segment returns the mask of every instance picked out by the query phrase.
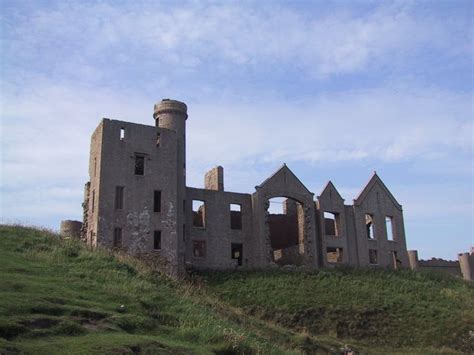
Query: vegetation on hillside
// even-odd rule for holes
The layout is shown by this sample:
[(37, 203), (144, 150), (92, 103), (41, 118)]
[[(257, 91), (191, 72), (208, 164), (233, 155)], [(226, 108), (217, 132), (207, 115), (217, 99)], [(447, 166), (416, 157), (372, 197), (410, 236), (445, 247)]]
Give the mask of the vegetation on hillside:
[(405, 272), (338, 270), (314, 272), (244, 272), (208, 273), (193, 277), (191, 281), (176, 282), (164, 277), (140, 261), (128, 256), (105, 251), (91, 251), (79, 242), (59, 239), (55, 234), (37, 229), (14, 226), (0, 226), (0, 354), (7, 353), (111, 353), (236, 354), (245, 353), (280, 354), (303, 353), (340, 353), (345, 344), (363, 353), (376, 353), (399, 349), (403, 352), (435, 353), (437, 348), (446, 351), (468, 351), (473, 348), (468, 330), (474, 330), (473, 307), (474, 291), (472, 285), (451, 278)]
[(224, 301), (233, 306), (241, 309), (247, 314), (263, 319), (273, 321), (284, 327), (313, 334), (328, 334), (340, 339), (350, 339), (353, 343), (376, 348), (430, 347), (467, 352), (474, 352), (474, 286), (449, 275), (430, 273), (417, 273), (406, 270), (395, 272), (391, 270), (338, 268), (333, 270), (322, 270), (314, 272), (284, 272), (280, 271), (256, 272), (215, 272), (204, 275), (209, 288)]

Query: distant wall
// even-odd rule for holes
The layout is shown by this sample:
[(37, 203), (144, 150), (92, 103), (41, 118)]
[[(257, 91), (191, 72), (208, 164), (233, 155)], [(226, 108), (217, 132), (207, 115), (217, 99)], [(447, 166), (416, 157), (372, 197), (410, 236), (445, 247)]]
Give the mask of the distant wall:
[(442, 272), (450, 274), (455, 276), (462, 277), (460, 266), (458, 261), (454, 261), (435, 258), (428, 260), (418, 260), (418, 270), (430, 270), (438, 272)]

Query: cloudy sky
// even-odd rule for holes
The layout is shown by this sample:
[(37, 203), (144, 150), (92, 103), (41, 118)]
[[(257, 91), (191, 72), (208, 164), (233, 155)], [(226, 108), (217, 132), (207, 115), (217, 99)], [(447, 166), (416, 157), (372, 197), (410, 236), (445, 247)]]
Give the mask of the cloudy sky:
[(90, 136), (102, 116), (153, 125), (153, 104), (165, 97), (186, 101), (189, 110), (187, 160), (189, 186), (202, 187), (203, 173), (217, 164), (224, 165), (226, 190), (249, 192), (285, 162), (317, 196), (327, 181), (331, 179), (349, 205), (376, 170), (404, 208), (408, 248), (418, 249), (421, 257), (453, 258), (473, 245), (473, 2), (460, 0), (418, 1), (169, 1), (0, 1), (1, 32), (1, 221), (19, 222), (57, 228), (61, 219), (82, 219), (83, 185), (86, 181)]

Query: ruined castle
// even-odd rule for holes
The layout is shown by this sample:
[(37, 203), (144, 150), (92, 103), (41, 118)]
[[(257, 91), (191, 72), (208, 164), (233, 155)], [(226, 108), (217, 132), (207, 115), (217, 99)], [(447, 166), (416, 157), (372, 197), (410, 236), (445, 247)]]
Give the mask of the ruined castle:
[[(204, 188), (186, 187), (186, 134), (187, 106), (182, 102), (166, 99), (155, 105), (153, 117), (155, 121), (154, 126), (107, 119), (103, 119), (94, 132), (91, 140), (89, 170), (90, 181), (85, 184), (83, 224), (64, 221), (63, 229), (77, 230), (81, 227), (81, 238), (93, 247), (115, 248), (153, 259), (171, 276), (181, 276), (187, 268), (205, 269), (265, 268), (288, 265), (304, 266), (310, 268), (332, 267), (338, 265), (402, 268), (411, 266), (406, 245), (402, 207), (375, 172), (352, 205), (347, 205), (332, 183), (328, 182), (319, 196), (314, 196), (285, 164), (256, 188), (252, 194), (225, 191), (223, 167), (218, 166), (204, 175)], [(276, 197), (283, 197), (283, 213), (276, 214), (269, 212), (269, 200)]]

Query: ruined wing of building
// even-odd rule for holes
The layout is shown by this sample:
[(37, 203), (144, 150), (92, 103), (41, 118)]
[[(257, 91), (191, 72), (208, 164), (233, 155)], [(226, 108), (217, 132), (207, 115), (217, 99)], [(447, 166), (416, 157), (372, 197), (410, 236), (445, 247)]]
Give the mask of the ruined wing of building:
[[(91, 138), (89, 171), (90, 181), (85, 184), (83, 208), (83, 222), (62, 221), (61, 234), (82, 238), (90, 246), (120, 249), (135, 255), (151, 258), (169, 275), (177, 277), (185, 274), (187, 268), (204, 269), (267, 268), (278, 266), (291, 265), (319, 268), (338, 266), (405, 268), (416, 267), (417, 259), (407, 251), (402, 207), (375, 172), (352, 205), (348, 206), (330, 181), (316, 198), (285, 164), (256, 188), (252, 194), (225, 191), (223, 167), (218, 166), (204, 175), (204, 188), (186, 187), (186, 134), (187, 106), (182, 102), (166, 99), (154, 106), (154, 126), (107, 119), (103, 119), (93, 133)], [(269, 199), (283, 197), (283, 213), (275, 214), (269, 212)]]

